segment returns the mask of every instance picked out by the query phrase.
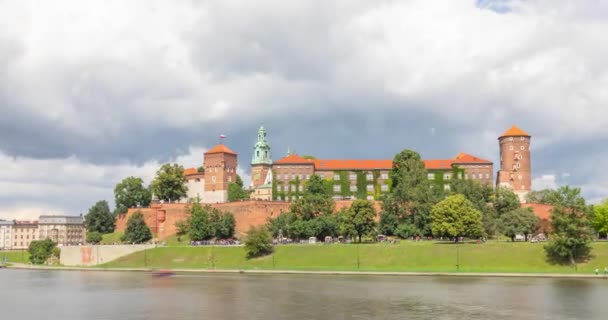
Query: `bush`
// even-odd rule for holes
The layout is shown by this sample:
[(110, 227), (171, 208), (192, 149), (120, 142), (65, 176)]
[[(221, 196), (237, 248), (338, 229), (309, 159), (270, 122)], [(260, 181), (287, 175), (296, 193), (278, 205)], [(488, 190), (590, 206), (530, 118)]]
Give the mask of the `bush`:
[(56, 245), (54, 242), (49, 239), (43, 240), (36, 240), (31, 242), (28, 251), (30, 255), (29, 259), (32, 264), (44, 264), (51, 256), (54, 252)]
[(129, 243), (143, 243), (151, 239), (152, 235), (150, 229), (145, 223), (142, 213), (140, 211), (136, 211), (128, 220), (127, 225), (124, 235), (121, 237), (121, 241)]
[(87, 233), (87, 241), (88, 243), (97, 244), (101, 242), (102, 240), (102, 234), (94, 231), (95, 232), (91, 232)]
[(252, 258), (258, 257), (270, 254), (273, 252), (272, 237), (270, 233), (265, 226), (254, 227), (252, 226), (247, 233), (247, 236), (245, 240), (245, 249), (247, 253), (247, 258), (251, 259)]

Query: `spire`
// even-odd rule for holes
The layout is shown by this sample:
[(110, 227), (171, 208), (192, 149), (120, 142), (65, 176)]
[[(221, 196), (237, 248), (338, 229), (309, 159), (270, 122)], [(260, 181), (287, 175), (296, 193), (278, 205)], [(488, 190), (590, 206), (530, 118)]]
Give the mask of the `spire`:
[(254, 147), (254, 151), (251, 164), (253, 165), (260, 164), (272, 164), (272, 160), (270, 152), (270, 146), (267, 141), (266, 138), (267, 133), (263, 126), (260, 126), (257, 137), (257, 141)]

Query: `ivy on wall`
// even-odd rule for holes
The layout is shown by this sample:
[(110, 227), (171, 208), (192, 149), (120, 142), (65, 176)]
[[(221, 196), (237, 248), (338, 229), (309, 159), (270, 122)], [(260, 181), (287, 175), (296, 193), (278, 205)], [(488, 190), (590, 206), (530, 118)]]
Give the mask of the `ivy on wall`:
[(357, 188), (356, 195), (355, 195), (357, 199), (366, 199), (367, 193), (367, 180), (366, 173), (362, 171), (356, 171), (357, 180), (356, 183)]

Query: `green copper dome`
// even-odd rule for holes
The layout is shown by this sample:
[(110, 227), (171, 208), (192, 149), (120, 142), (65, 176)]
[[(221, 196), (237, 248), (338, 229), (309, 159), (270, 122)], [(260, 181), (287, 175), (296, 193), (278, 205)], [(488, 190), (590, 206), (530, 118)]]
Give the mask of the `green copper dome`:
[(253, 165), (262, 164), (266, 164), (271, 165), (272, 161), (270, 151), (270, 147), (266, 139), (266, 131), (262, 125), (258, 131), (257, 141), (254, 147), (254, 151), (251, 164)]

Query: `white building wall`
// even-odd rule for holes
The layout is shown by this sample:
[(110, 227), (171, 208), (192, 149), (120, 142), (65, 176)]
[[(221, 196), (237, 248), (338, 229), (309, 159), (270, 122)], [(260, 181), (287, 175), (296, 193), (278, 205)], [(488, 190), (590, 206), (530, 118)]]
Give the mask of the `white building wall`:
[(13, 238), (12, 229), (13, 231), (12, 225), (13, 224), (0, 224), (0, 250), (7, 250), (12, 249)]

